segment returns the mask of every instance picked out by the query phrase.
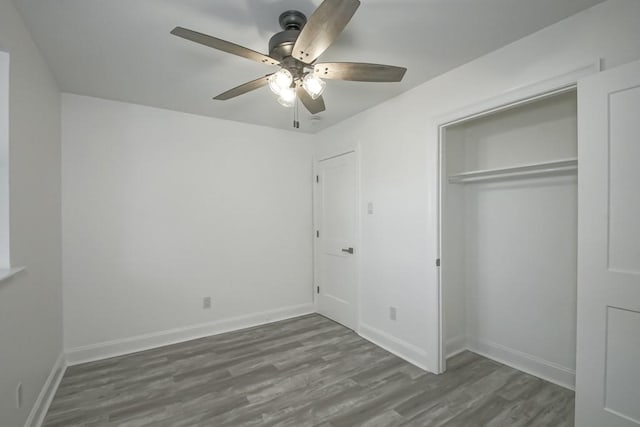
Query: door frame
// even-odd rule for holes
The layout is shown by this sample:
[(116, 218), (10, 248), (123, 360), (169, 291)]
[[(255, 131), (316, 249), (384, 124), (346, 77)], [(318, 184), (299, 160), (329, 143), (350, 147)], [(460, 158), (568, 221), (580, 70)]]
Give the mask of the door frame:
[(319, 245), (320, 241), (315, 232), (320, 229), (320, 220), (321, 216), (319, 187), (316, 178), (319, 174), (319, 168), (320, 162), (353, 153), (355, 155), (354, 166), (356, 196), (355, 205), (356, 212), (355, 219), (355, 248), (353, 256), (355, 259), (355, 291), (356, 295), (354, 305), (356, 310), (355, 317), (355, 332), (360, 334), (361, 316), (361, 303), (362, 287), (361, 280), (362, 258), (362, 217), (363, 213), (362, 208), (361, 173), (361, 153), (360, 144), (356, 143), (352, 148), (334, 151), (330, 151), (321, 155), (314, 155), (313, 159), (312, 192), (312, 212), (313, 218), (312, 222), (313, 256), (313, 277), (312, 290), (313, 304), (317, 313), (318, 311), (318, 299), (317, 286), (319, 286), (319, 267), (320, 263), (319, 259), (320, 251)]
[[(578, 80), (601, 71), (601, 61), (597, 60), (564, 73), (518, 88), (510, 90), (480, 102), (461, 108), (437, 118), (435, 122), (437, 130), (437, 155), (438, 159), (437, 182), (437, 259), (441, 260), (443, 237), (442, 223), (443, 213), (443, 202), (445, 190), (444, 166), (446, 161), (444, 148), (446, 128), (453, 125), (533, 102), (552, 96), (577, 89)], [(446, 350), (445, 317), (443, 299), (443, 286), (442, 269), (438, 267), (437, 276), (437, 341), (435, 345), (437, 358), (436, 375), (445, 372), (447, 355)]]

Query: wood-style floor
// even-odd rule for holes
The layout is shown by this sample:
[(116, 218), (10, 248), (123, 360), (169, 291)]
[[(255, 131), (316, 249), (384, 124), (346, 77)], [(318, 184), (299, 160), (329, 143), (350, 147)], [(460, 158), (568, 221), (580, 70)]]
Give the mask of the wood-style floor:
[(342, 326), (317, 314), (91, 363), (69, 367), (46, 416), (44, 426), (324, 426), (528, 426), (573, 426), (573, 392), (470, 352), (465, 352), (451, 359), (446, 373), (439, 376), (426, 373), (360, 337)]

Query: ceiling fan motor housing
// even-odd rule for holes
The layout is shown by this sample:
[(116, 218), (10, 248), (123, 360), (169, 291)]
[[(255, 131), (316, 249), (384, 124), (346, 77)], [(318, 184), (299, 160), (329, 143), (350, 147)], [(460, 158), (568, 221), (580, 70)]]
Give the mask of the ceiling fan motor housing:
[(307, 22), (307, 18), (302, 12), (294, 10), (290, 10), (280, 14), (279, 21), (280, 25), (283, 30), (272, 37), (269, 42), (269, 56), (281, 62), (285, 58), (292, 55), (293, 47), (302, 29)]

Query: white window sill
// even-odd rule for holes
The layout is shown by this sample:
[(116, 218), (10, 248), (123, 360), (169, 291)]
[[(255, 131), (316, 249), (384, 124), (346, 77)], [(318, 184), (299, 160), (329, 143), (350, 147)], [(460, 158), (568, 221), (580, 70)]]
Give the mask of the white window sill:
[(20, 267), (16, 267), (8, 269), (0, 269), (0, 282), (1, 282), (15, 275), (21, 271), (25, 270), (26, 266), (18, 266)]

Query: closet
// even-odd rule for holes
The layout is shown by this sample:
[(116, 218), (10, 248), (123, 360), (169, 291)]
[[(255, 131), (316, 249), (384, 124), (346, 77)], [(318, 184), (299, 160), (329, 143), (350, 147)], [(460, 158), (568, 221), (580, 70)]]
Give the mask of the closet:
[(572, 389), (575, 380), (577, 259), (577, 101), (575, 88), (556, 93), (451, 124), (442, 129), (441, 146), (441, 282), (444, 355), (445, 359), (467, 349)]

